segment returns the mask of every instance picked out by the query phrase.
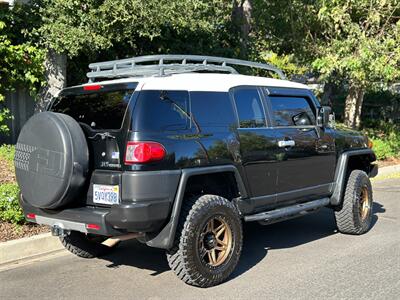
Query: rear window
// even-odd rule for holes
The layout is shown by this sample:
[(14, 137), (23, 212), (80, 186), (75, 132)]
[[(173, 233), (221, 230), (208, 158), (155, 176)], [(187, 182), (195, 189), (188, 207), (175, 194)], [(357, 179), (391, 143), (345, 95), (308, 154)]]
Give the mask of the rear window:
[(120, 91), (96, 92), (87, 94), (69, 95), (61, 96), (56, 99), (50, 110), (56, 112), (66, 114), (74, 118), (77, 122), (85, 124), (96, 130), (109, 129), (121, 129), (123, 120), (129, 101), (132, 96), (133, 90), (118, 90)]
[(180, 131), (190, 128), (191, 118), (189, 110), (189, 96), (187, 91), (170, 91), (150, 90), (140, 91), (134, 111), (133, 122), (133, 128), (138, 131)]

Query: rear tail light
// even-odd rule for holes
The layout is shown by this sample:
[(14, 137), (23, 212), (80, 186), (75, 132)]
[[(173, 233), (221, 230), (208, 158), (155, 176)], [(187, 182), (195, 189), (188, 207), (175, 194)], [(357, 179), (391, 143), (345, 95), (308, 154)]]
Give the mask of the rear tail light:
[(86, 228), (88, 229), (95, 230), (99, 230), (101, 229), (100, 225), (94, 224), (86, 224)]
[(125, 158), (125, 164), (144, 163), (152, 161), (156, 161), (161, 160), (166, 156), (166, 151), (164, 147), (160, 144), (155, 142), (133, 142), (131, 141), (127, 143)]
[(26, 213), (26, 218), (29, 219), (34, 220), (36, 217), (36, 215), (32, 213), (28, 213), (27, 215)]

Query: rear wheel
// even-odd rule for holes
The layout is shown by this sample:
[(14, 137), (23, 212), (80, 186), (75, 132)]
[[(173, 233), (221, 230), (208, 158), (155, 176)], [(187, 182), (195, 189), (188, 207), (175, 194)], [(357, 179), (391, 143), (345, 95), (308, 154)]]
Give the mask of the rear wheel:
[(108, 238), (99, 235), (87, 234), (75, 231), (71, 231), (68, 235), (60, 236), (60, 240), (66, 249), (72, 253), (80, 257), (85, 258), (90, 258), (99, 257), (110, 253), (114, 247), (110, 247), (100, 244)]
[(236, 207), (226, 199), (215, 195), (205, 195), (186, 200), (183, 205), (174, 246), (167, 254), (168, 263), (171, 268), (180, 279), (188, 284), (201, 287), (207, 287), (216, 285), (224, 281), (234, 270), (238, 262), (242, 247), (242, 232), (241, 221)]
[(348, 178), (342, 206), (340, 210), (334, 212), (338, 229), (341, 233), (354, 234), (358, 235), (367, 232), (370, 228), (372, 220), (372, 205), (373, 207), (372, 188), (368, 175), (364, 171), (358, 170), (353, 170)]

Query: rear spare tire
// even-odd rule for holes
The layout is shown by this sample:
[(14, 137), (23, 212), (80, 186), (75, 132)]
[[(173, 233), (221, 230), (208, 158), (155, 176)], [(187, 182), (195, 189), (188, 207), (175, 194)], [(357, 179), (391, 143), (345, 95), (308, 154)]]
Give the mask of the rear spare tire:
[(85, 182), (88, 171), (89, 159), (89, 155), (88, 148), (85, 136), (80, 126), (72, 117), (62, 114), (50, 112), (42, 112), (31, 117), (21, 130), (16, 146), (15, 160), (16, 178), (21, 190), (24, 201), (35, 207), (39, 208), (52, 209), (60, 207), (72, 202), (78, 195)]

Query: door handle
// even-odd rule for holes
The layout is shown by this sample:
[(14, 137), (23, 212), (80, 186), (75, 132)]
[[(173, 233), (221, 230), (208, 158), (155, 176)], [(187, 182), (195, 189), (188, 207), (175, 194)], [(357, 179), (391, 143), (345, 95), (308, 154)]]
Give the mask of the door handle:
[(281, 147), (291, 147), (295, 146), (295, 141), (293, 140), (285, 140), (281, 141), (278, 141), (278, 146)]

